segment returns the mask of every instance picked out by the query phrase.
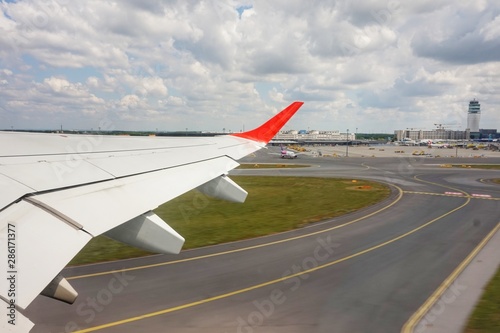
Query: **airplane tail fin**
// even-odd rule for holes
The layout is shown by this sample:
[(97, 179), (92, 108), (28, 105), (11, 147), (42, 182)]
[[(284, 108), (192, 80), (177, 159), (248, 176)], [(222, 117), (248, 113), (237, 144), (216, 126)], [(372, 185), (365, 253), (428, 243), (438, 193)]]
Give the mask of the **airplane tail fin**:
[(303, 104), (303, 102), (297, 102), (292, 103), (286, 108), (265, 123), (259, 127), (255, 129), (246, 132), (240, 133), (236, 133), (230, 135), (234, 136), (252, 140), (259, 142), (268, 143), (288, 121), (297, 111)]

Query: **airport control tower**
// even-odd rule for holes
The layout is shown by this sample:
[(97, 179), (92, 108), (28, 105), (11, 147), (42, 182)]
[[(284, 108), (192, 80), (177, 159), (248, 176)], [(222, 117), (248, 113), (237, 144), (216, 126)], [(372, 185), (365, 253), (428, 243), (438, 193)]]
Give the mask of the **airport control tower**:
[(479, 101), (475, 99), (469, 102), (468, 116), (467, 121), (467, 127), (470, 131), (471, 134), (475, 133), (479, 133), (479, 129), (480, 115), (481, 113)]

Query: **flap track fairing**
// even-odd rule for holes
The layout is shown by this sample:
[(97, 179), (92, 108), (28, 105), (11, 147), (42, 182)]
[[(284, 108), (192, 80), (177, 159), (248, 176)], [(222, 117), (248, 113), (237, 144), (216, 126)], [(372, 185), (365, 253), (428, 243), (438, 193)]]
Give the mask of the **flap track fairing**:
[(157, 215), (150, 211), (124, 223), (104, 233), (104, 235), (118, 241), (150, 252), (166, 254), (178, 254), (183, 246), (185, 239), (179, 234)]

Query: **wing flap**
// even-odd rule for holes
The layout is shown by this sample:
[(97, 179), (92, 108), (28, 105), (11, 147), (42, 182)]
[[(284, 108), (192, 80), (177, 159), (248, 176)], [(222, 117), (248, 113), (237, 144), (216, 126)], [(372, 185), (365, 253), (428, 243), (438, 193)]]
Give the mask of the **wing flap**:
[(90, 235), (63, 222), (58, 217), (23, 200), (9, 207), (0, 213), (0, 235), (1, 243), (10, 245), (0, 247), (0, 257), (9, 259), (9, 253), (13, 261), (0, 260), (0, 271), (5, 272), (12, 272), (16, 285), (14, 297), (9, 297), (8, 292), (10, 282), (5, 279), (0, 279), (0, 296), (5, 299), (13, 299), (20, 308), (25, 309), (31, 302), (80, 250), (91, 238)]

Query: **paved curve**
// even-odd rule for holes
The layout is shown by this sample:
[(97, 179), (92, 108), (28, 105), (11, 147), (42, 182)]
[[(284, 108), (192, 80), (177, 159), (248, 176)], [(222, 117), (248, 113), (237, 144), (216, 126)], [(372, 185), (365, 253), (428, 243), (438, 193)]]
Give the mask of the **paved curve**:
[[(313, 168), (270, 170), (237, 170), (235, 174), (272, 174), (306, 176), (368, 178), (394, 184), (391, 200), (346, 216), (323, 222), (302, 229), (261, 238), (186, 251), (177, 256), (156, 256), (65, 269), (63, 273), (80, 293), (79, 299), (71, 306), (39, 296), (28, 309), (27, 314), (36, 324), (32, 332), (70, 332), (80, 330), (84, 332), (246, 332), (399, 332), (409, 318), (496, 225), (500, 221), (499, 210), (500, 186), (479, 180), (499, 177), (498, 171), (440, 168), (435, 164), (448, 163), (445, 159), (407, 158), (372, 158), (316, 159), (305, 157), (292, 161), (315, 164)], [(246, 160), (252, 163), (258, 161), (279, 162), (264, 151)], [(491, 195), (492, 199), (470, 198), (471, 193)], [(461, 196), (445, 195), (445, 192), (463, 192)], [(487, 163), (499, 163), (500, 159), (488, 159)]]

